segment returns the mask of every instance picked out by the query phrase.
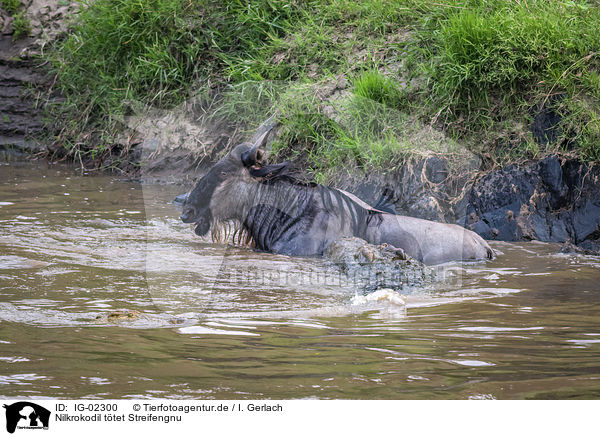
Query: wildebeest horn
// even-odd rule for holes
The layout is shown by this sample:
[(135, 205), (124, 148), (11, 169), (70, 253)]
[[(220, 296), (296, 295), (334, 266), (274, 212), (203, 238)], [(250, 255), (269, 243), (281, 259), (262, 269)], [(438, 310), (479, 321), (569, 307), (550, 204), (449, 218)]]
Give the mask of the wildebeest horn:
[(243, 164), (247, 167), (251, 166), (255, 164), (262, 158), (263, 152), (264, 151), (260, 149), (265, 145), (267, 138), (269, 134), (276, 125), (272, 125), (259, 137), (250, 150), (242, 153), (241, 157)]
[(263, 166), (259, 168), (254, 168), (250, 167), (249, 171), (252, 176), (262, 178), (266, 178), (270, 177), (275, 176), (284, 170), (289, 166), (289, 162), (282, 162), (284, 163)]
[(192, 191), (179, 195), (174, 199), (173, 203), (175, 204), (182, 205), (186, 201), (189, 196), (191, 192)]

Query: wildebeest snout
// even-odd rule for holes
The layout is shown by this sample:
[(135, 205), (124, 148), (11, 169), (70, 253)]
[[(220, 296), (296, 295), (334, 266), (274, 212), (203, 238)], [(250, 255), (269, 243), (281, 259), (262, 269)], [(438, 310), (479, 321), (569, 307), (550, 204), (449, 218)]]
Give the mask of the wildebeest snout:
[(181, 221), (185, 223), (192, 223), (196, 221), (196, 215), (197, 215), (196, 211), (194, 207), (187, 205), (189, 206), (184, 206), (182, 213), (180, 217)]

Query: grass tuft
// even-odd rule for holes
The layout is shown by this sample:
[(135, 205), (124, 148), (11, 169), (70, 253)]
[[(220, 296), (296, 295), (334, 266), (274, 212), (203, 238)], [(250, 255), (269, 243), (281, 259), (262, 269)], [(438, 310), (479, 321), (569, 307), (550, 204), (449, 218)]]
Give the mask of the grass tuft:
[(400, 109), (403, 107), (404, 100), (404, 96), (397, 82), (390, 78), (383, 76), (377, 69), (371, 69), (357, 76), (353, 82), (353, 93), (357, 96), (365, 98), (374, 101), (383, 105)]
[(15, 40), (29, 36), (31, 29), (31, 24), (28, 18), (25, 15), (23, 10), (14, 15), (13, 26), (13, 34), (12, 38)]
[(21, 0), (0, 0), (0, 7), (10, 14), (11, 15), (15, 14), (21, 7), (22, 5), (20, 1)]

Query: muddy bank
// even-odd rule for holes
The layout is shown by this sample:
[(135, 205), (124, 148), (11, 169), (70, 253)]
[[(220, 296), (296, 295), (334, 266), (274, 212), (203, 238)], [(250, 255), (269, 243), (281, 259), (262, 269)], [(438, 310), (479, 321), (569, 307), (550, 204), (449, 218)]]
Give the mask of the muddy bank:
[[(36, 99), (34, 88), (47, 84), (46, 77), (35, 69), (35, 61), (28, 59), (17, 59), (6, 56), (6, 52), (2, 50), (0, 57), (0, 107), (2, 108), (0, 116), (0, 149), (5, 154), (9, 154), (39, 151), (40, 147), (33, 137), (40, 135), (43, 129), (42, 110)], [(6, 40), (11, 38), (3, 35), (0, 44), (6, 45)]]
[[(49, 94), (53, 84), (53, 78), (49, 76), (39, 56), (49, 43), (53, 41), (66, 30), (68, 19), (78, 7), (76, 3), (62, 0), (25, 0), (17, 13), (9, 13), (0, 7), (0, 156), (6, 159), (45, 151), (45, 147), (39, 142), (44, 128), (43, 118), (45, 105), (56, 103), (60, 97)], [(28, 34), (15, 34), (14, 15), (21, 12), (29, 26)]]

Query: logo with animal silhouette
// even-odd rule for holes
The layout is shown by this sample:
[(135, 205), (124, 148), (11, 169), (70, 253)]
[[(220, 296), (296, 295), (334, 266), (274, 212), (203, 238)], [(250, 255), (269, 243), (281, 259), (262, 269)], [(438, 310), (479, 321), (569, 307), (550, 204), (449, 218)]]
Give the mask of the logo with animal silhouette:
[(6, 428), (9, 433), (14, 433), (16, 429), (48, 429), (51, 412), (43, 407), (31, 402), (22, 401), (8, 405), (4, 405), (6, 416)]

